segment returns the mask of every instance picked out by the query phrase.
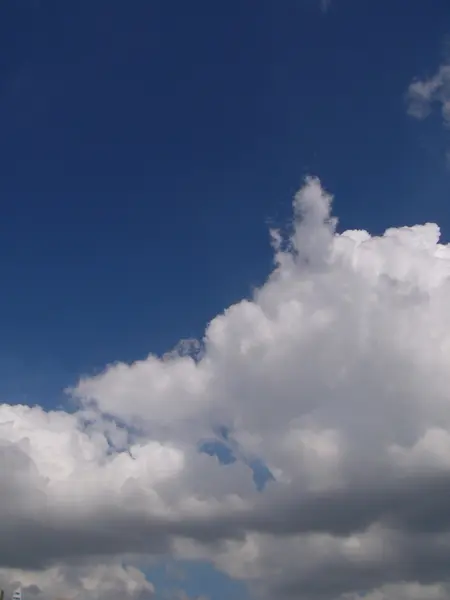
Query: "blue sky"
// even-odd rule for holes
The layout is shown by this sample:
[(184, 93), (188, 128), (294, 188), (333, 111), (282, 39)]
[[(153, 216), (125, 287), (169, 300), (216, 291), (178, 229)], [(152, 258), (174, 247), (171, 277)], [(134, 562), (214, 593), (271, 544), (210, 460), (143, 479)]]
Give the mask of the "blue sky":
[[(93, 373), (115, 360), (129, 361), (171, 349), (180, 338), (200, 337), (208, 320), (263, 282), (273, 261), (267, 228), (285, 223), (291, 212), (291, 198), (306, 174), (316, 174), (334, 194), (340, 229), (363, 228), (380, 234), (385, 227), (431, 221), (441, 224), (444, 239), (450, 239), (449, 195), (450, 175), (444, 156), (449, 141), (438, 117), (420, 123), (407, 116), (405, 93), (413, 78), (432, 74), (443, 59), (446, 37), (450, 32), (449, 0), (333, 0), (325, 13), (314, 0), (229, 0), (225, 2), (170, 0), (3, 0), (0, 5), (0, 258), (0, 401), (55, 406), (63, 400), (62, 389), (84, 373)], [(214, 599), (231, 595), (217, 582)]]
[(67, 381), (116, 359), (128, 360), (167, 350), (181, 338), (201, 335), (206, 321), (264, 280), (271, 263), (266, 223), (279, 223), (289, 216), (291, 197), (306, 173), (317, 173), (336, 196), (336, 209), (343, 227), (366, 227), (379, 232), (388, 224), (437, 220), (446, 230), (448, 181), (441, 154), (442, 131), (409, 120), (402, 98), (411, 79), (436, 67), (448, 27), (448, 4), (445, 0), (376, 2), (336, 1), (324, 15), (313, 2), (299, 0), (213, 3), (206, 1), (65, 2), (6, 0), (0, 8), (0, 121), (1, 271), (4, 291), (0, 298), (1, 395), (12, 400), (54, 398)]

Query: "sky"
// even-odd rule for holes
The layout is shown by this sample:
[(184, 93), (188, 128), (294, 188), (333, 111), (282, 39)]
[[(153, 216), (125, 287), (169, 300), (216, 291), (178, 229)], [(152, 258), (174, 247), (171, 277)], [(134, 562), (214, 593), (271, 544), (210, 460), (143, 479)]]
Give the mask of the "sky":
[(279, 600), (450, 600), (450, 522), (447, 499), (450, 488), (450, 409), (448, 405), (450, 345), (450, 210), (450, 6), (447, 0), (282, 0), (212, 2), (171, 0), (4, 0), (0, 4), (0, 472), (0, 585), (8, 594), (21, 585), (26, 600), (248, 600), (272, 598)]

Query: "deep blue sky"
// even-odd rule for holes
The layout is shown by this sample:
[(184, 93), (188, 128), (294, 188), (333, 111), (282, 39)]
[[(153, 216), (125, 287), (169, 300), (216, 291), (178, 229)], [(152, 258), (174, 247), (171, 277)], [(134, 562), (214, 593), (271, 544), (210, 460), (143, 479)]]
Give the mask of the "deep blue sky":
[(306, 173), (317, 174), (336, 196), (335, 210), (344, 226), (380, 232), (387, 226), (437, 220), (450, 239), (449, 195), (450, 176), (444, 160), (445, 135), (438, 122), (416, 123), (407, 118), (403, 95), (413, 77), (432, 73), (442, 59), (443, 42), (450, 31), (449, 0), (335, 0), (325, 15), (314, 0), (1, 0), (0, 11), (0, 400), (37, 402), (52, 406), (63, 386), (111, 361), (141, 358), (151, 351), (165, 352), (181, 337), (201, 336), (206, 322), (228, 305), (250, 293), (253, 285), (261, 283), (271, 267), (267, 224), (282, 224), (289, 215), (291, 198)]

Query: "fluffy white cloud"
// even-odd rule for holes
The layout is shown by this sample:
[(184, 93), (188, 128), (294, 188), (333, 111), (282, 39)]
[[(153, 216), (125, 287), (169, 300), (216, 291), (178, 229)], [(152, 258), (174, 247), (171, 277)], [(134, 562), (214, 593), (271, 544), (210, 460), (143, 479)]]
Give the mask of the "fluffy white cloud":
[(448, 125), (450, 124), (450, 65), (442, 65), (434, 75), (427, 79), (421, 80), (417, 80), (410, 84), (407, 95), (408, 103), (408, 113), (413, 117), (419, 119), (424, 119), (430, 114), (433, 104), (439, 105), (444, 122)]
[[(64, 584), (64, 592), (56, 584), (60, 572), (95, 564), (90, 577), (103, 582), (93, 596), (117, 579), (129, 595), (151, 592), (137, 571), (123, 568), (118, 560), (137, 565), (144, 557), (172, 556), (176, 558), (208, 560), (233, 577), (248, 582), (255, 593), (280, 598), (314, 598), (352, 600), (364, 591), (370, 599), (449, 598), (450, 530), (450, 405), (448, 397), (450, 386), (450, 247), (439, 244), (439, 228), (432, 224), (388, 230), (379, 238), (361, 230), (336, 234), (336, 223), (330, 216), (331, 199), (316, 179), (308, 179), (295, 199), (292, 228), (288, 235), (272, 232), (276, 266), (264, 286), (250, 299), (231, 306), (208, 325), (201, 345), (182, 345), (180, 351), (130, 364), (113, 364), (96, 377), (84, 377), (71, 393), (79, 403), (75, 413), (47, 412), (38, 407), (0, 405), (0, 563), (6, 580), (47, 588), (52, 595), (88, 594), (92, 586)], [(238, 460), (224, 467), (215, 458), (199, 452), (199, 444), (216, 437), (231, 448)], [(256, 459), (265, 462), (274, 477), (261, 494), (255, 489), (249, 464)], [(225, 426), (226, 436), (216, 433)]]

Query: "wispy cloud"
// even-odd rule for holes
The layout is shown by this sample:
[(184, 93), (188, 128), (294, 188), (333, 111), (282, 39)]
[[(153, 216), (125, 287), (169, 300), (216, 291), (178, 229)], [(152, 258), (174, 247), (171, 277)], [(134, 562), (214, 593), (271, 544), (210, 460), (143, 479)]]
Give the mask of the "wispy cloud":
[(320, 0), (320, 7), (322, 12), (325, 13), (327, 12), (331, 5), (331, 1), (333, 0)]
[(450, 126), (450, 64), (442, 64), (435, 74), (427, 78), (414, 80), (410, 85), (407, 92), (407, 106), (408, 113), (411, 117), (422, 120), (429, 116), (435, 105), (441, 112), (443, 121), (446, 126)]

